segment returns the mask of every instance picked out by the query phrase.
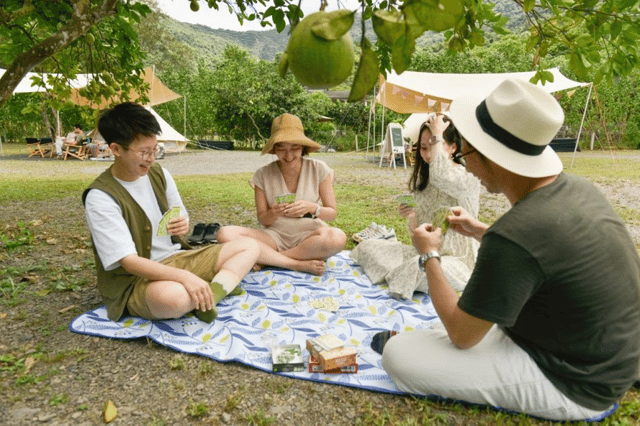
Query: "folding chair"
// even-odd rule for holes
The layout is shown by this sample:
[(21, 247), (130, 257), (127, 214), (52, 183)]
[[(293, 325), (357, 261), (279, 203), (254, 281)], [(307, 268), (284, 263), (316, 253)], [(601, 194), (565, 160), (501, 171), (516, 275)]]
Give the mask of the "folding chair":
[(39, 156), (43, 158), (48, 154), (51, 158), (53, 155), (53, 145), (51, 142), (51, 138), (43, 138), (39, 139), (35, 138), (30, 138), (26, 137), (26, 142), (30, 152), (29, 157), (35, 156)]
[(53, 155), (55, 151), (55, 147), (52, 138), (41, 138), (39, 142), (41, 151), (41, 153), (43, 157), (47, 155), (51, 158)]
[(65, 142), (64, 160), (67, 160), (69, 156), (77, 158), (84, 161), (89, 155), (88, 149), (88, 145), (84, 144), (70, 144)]
[(27, 137), (26, 140), (27, 147), (28, 147), (30, 152), (29, 157), (29, 158), (33, 156), (39, 155), (39, 156), (43, 157), (40, 147), (39, 140), (36, 138), (31, 138)]

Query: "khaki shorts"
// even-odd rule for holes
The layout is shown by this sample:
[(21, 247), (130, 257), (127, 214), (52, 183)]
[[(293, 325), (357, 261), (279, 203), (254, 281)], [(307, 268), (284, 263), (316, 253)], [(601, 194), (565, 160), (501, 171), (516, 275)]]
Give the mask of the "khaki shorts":
[[(189, 271), (206, 281), (210, 283), (217, 272), (216, 267), (218, 258), (222, 245), (218, 244), (214, 244), (199, 249), (191, 250), (181, 251), (159, 262), (161, 264)], [(159, 319), (152, 315), (148, 306), (146, 298), (146, 289), (152, 281), (139, 276), (134, 282), (134, 288), (127, 302), (127, 309), (130, 315), (152, 320)]]

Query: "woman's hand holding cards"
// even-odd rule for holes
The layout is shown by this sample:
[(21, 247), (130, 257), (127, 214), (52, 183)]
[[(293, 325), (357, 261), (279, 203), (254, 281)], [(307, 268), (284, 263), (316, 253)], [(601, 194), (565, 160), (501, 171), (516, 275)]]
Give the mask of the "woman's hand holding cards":
[(285, 210), (285, 216), (287, 217), (298, 218), (302, 217), (306, 214), (316, 212), (317, 204), (309, 201), (303, 200), (299, 200), (289, 204), (288, 204)]

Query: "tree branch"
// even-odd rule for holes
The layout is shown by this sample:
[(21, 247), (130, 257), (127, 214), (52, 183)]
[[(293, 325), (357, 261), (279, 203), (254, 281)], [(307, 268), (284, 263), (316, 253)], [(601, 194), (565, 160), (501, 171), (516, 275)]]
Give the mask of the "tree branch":
[(28, 50), (23, 52), (17, 56), (0, 79), (0, 106), (8, 100), (13, 91), (28, 72), (48, 58), (65, 48), (87, 32), (91, 27), (107, 17), (115, 15), (117, 11), (118, 0), (104, 0), (101, 4), (90, 8), (89, 2), (81, 1), (74, 4), (74, 13), (68, 23), (56, 33)]

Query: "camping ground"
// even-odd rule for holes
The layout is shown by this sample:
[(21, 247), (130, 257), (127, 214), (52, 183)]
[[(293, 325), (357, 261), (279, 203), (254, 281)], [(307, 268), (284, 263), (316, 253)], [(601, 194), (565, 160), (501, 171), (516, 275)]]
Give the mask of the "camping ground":
[[(119, 413), (113, 424), (128, 425), (228, 424), (233, 425), (389, 425), (439, 424), (444, 425), (549, 425), (553, 423), (481, 409), (443, 404), (275, 376), (237, 364), (222, 364), (206, 358), (181, 354), (146, 340), (120, 341), (75, 334), (68, 330), (69, 321), (101, 303), (95, 284), (95, 268), (79, 193), (109, 163), (73, 160), (27, 159), (23, 147), (5, 146), (0, 161), (0, 351), (0, 423), (11, 425), (102, 425), (101, 410), (108, 399), (114, 401)], [(193, 223), (202, 222), (256, 225), (252, 193), (247, 181), (256, 168), (272, 159), (257, 152), (231, 151), (194, 151), (169, 156), (159, 161), (173, 173)], [(403, 242), (409, 240), (392, 198), (405, 191), (409, 170), (380, 168), (360, 153), (313, 154), (335, 169), (339, 216), (335, 224), (351, 235), (374, 221), (395, 228)], [(569, 172), (586, 176), (602, 190), (627, 224), (636, 245), (640, 248), (640, 151), (616, 152), (579, 152), (571, 168), (572, 154), (561, 154)], [(612, 425), (639, 424), (640, 397), (636, 388), (627, 393), (619, 410), (602, 424)], [(509, 207), (504, 197), (484, 193), (481, 199), (481, 218), (491, 222)]]

